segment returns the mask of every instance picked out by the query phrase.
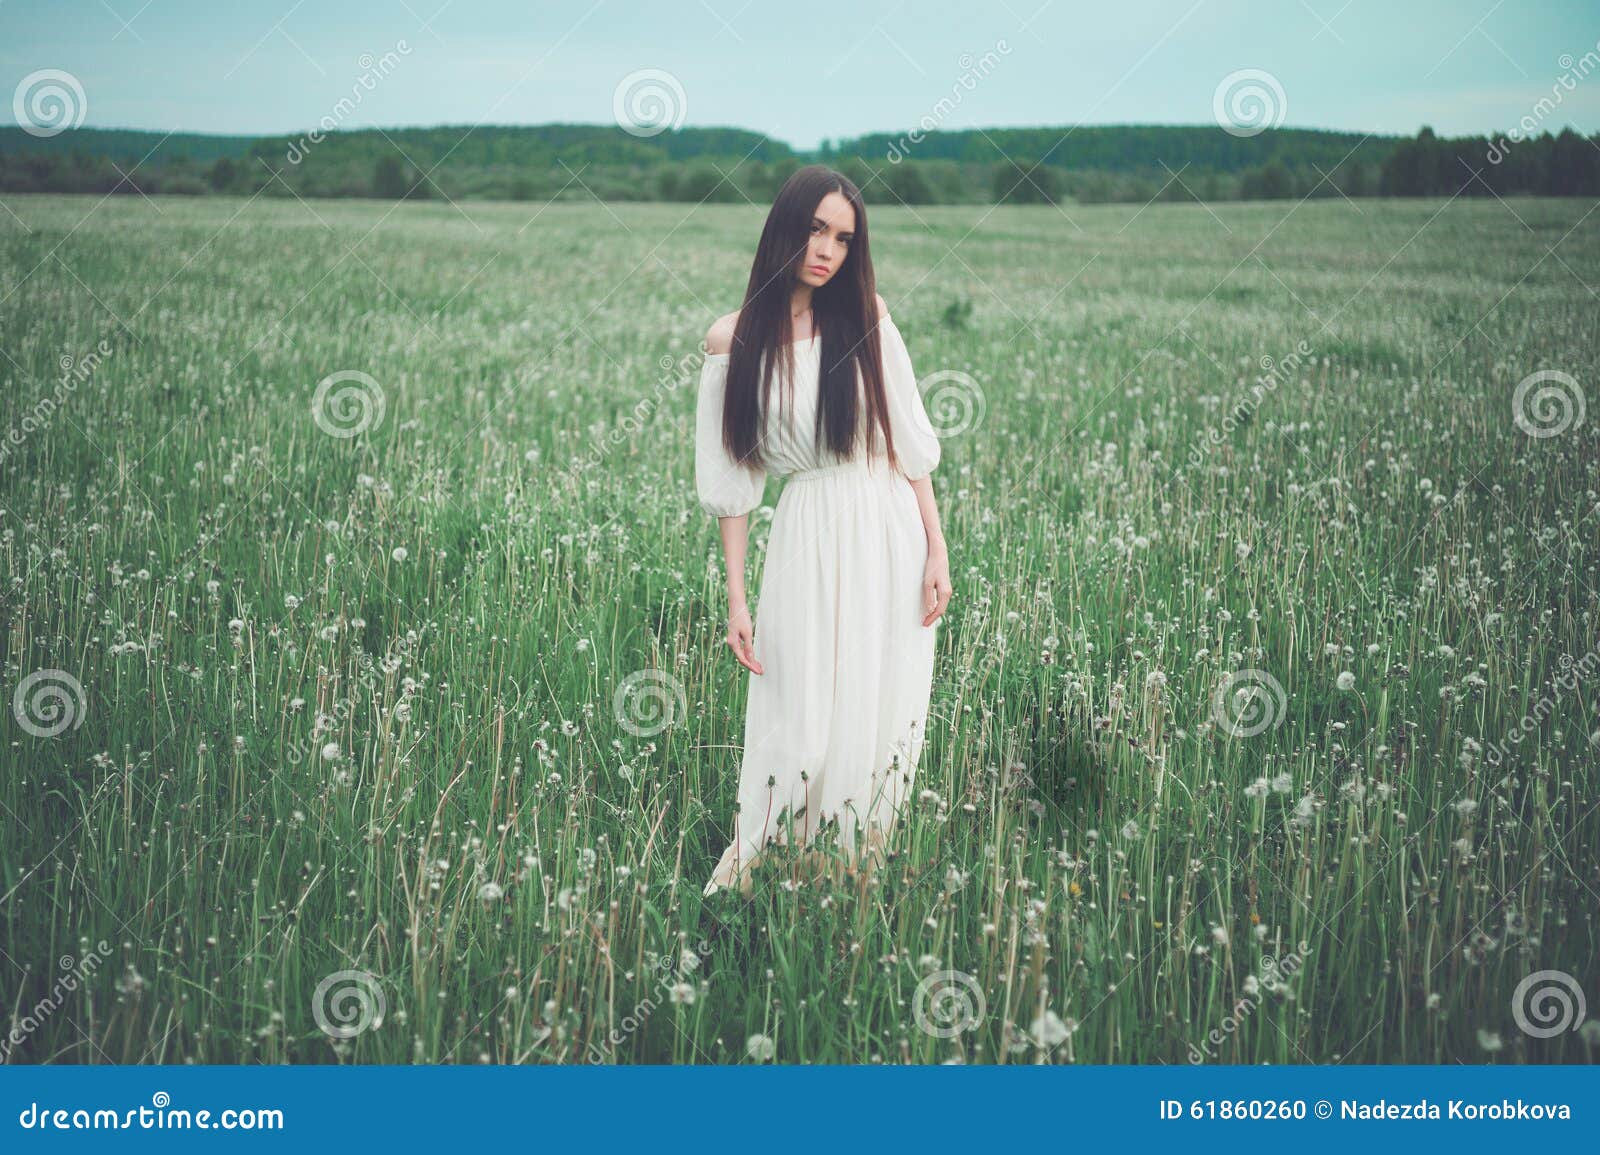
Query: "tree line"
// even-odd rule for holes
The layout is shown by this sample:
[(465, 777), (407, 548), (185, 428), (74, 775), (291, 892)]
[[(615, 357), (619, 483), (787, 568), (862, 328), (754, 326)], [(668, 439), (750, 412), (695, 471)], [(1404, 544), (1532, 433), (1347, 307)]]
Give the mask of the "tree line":
[(1424, 126), (1413, 139), (1283, 128), (1243, 137), (1201, 126), (1094, 126), (1067, 131), (1031, 129), (927, 133), (912, 139), (879, 134), (824, 144), (806, 155), (761, 135), (737, 129), (691, 129), (644, 137), (592, 125), (370, 130), (269, 138), (181, 136), (120, 130), (80, 129), (41, 139), (16, 128), (0, 129), (0, 191), (193, 195), (215, 194), (400, 199), (584, 200), (767, 203), (796, 167), (819, 160), (842, 170), (881, 202), (908, 204), (1211, 201), (1329, 197), (1493, 195), (1600, 196), (1600, 133), (1586, 138), (1568, 127), (1557, 134), (1443, 138)]

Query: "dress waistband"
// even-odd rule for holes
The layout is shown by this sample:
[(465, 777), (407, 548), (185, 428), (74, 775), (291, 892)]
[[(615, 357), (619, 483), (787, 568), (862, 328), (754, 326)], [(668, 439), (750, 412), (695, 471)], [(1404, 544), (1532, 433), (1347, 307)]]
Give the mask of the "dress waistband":
[(787, 475), (787, 483), (797, 483), (811, 481), (825, 477), (848, 473), (855, 473), (867, 476), (874, 476), (867, 465), (859, 461), (852, 461), (843, 463), (796, 471)]

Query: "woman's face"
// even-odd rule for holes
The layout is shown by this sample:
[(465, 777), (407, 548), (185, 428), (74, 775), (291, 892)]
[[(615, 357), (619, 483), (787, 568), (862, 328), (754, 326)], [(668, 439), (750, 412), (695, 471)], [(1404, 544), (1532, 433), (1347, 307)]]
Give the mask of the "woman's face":
[(801, 280), (814, 288), (826, 284), (838, 271), (846, 259), (856, 226), (855, 213), (850, 201), (838, 192), (830, 192), (818, 204), (811, 223), (809, 241), (799, 274)]

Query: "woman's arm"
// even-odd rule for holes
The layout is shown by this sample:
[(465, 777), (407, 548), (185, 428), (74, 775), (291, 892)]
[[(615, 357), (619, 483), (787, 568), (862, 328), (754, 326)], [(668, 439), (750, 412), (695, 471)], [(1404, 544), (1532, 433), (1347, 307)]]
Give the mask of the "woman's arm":
[(745, 570), (748, 536), (748, 513), (736, 516), (719, 518), (718, 522), (723, 548), (728, 595), (728, 625), (726, 642), (740, 663), (757, 675), (765, 672), (756, 658), (753, 647), (753, 622), (748, 608), (745, 586)]
[(739, 662), (756, 674), (764, 673), (753, 649), (753, 628), (744, 585), (749, 512), (758, 506), (765, 486), (765, 470), (747, 467), (729, 457), (722, 440), (723, 408), (728, 360), (738, 313), (732, 313), (718, 319), (705, 334), (705, 358), (696, 409), (696, 482), (702, 507), (717, 518), (723, 548), (728, 594), (728, 626), (725, 640)]
[(944, 614), (952, 593), (952, 585), (949, 570), (948, 551), (932, 486), (931, 474), (910, 482), (917, 499), (928, 542), (928, 554), (923, 585), (925, 617), (922, 624), (929, 627)]

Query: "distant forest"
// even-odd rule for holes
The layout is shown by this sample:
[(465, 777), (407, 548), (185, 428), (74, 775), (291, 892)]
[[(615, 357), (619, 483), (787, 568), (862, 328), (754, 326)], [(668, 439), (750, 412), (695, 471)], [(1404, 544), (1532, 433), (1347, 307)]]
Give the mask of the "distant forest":
[(614, 126), (549, 125), (375, 129), (263, 138), (81, 128), (38, 138), (17, 127), (0, 127), (0, 192), (241, 195), (439, 199), (769, 202), (788, 175), (803, 163), (824, 162), (848, 174), (878, 203), (1040, 203), (1462, 195), (1600, 196), (1600, 133), (1586, 138), (1569, 128), (1556, 135), (1441, 138), (1425, 127), (1413, 138), (1281, 128), (1239, 137), (1214, 126), (1107, 126), (940, 132), (898, 137), (880, 134), (827, 142), (815, 153), (800, 153), (763, 135), (736, 129), (688, 129), (638, 137)]

